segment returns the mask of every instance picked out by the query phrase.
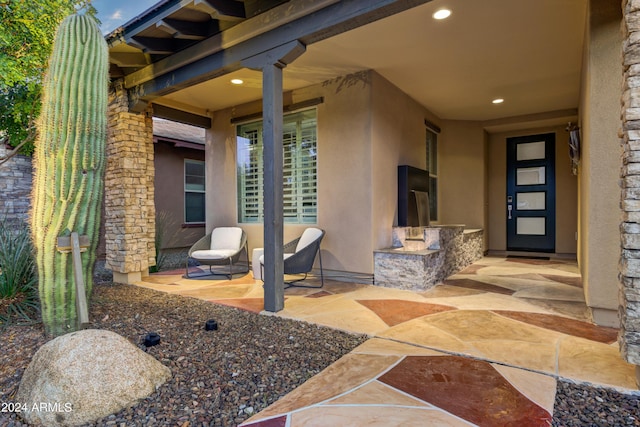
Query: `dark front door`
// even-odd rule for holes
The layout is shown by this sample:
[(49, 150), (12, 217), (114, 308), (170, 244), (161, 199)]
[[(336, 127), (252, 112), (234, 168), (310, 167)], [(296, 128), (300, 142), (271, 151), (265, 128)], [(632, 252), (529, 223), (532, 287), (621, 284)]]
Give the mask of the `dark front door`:
[(555, 252), (555, 133), (507, 138), (507, 250), (514, 251)]

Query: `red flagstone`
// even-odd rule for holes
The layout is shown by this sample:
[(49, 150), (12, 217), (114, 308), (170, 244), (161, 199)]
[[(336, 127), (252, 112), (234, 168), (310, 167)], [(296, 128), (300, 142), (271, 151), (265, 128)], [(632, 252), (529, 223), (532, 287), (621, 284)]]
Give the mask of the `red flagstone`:
[(382, 299), (378, 300), (355, 300), (371, 310), (383, 320), (387, 325), (392, 326), (423, 316), (452, 310), (456, 310), (456, 308), (448, 306), (426, 303), (401, 300), (391, 299)]
[(526, 397), (515, 388), (487, 362), (474, 360), (456, 356), (408, 356), (394, 368), (379, 378), (380, 381), (432, 404), (450, 413), (480, 426), (494, 427), (515, 426), (551, 426), (552, 415)]
[(556, 315), (536, 313), (494, 310), (493, 312), (500, 315), (529, 324), (558, 332), (607, 344), (613, 343), (617, 341), (618, 331), (617, 329), (599, 326), (593, 324)]

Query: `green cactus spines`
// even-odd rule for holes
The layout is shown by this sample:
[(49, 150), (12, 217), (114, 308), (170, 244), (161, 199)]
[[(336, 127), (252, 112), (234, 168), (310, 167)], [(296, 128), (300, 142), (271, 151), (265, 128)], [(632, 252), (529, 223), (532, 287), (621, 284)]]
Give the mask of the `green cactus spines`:
[(60, 253), (56, 246), (58, 237), (75, 232), (89, 237), (90, 247), (81, 254), (83, 275), (88, 298), (91, 291), (93, 266), (98, 241), (105, 161), (105, 148), (107, 131), (108, 85), (108, 47), (94, 19), (88, 16), (75, 14), (66, 18), (59, 26), (43, 87), (42, 106), (34, 155), (34, 178), (32, 195), (31, 227), (36, 252), (42, 317), (47, 333), (55, 336), (77, 329), (76, 290), (71, 253)]

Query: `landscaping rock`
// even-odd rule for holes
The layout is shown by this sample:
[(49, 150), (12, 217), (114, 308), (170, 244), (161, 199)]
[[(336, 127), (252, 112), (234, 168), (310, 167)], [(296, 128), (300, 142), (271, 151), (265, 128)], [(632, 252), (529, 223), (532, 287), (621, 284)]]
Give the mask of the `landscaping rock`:
[(26, 422), (51, 426), (72, 426), (94, 421), (133, 405), (139, 400), (151, 394), (171, 376), (171, 370), (138, 348), (127, 339), (111, 331), (94, 329), (89, 329), (63, 335), (42, 346), (36, 353), (24, 373), (16, 399), (22, 406), (21, 411)]

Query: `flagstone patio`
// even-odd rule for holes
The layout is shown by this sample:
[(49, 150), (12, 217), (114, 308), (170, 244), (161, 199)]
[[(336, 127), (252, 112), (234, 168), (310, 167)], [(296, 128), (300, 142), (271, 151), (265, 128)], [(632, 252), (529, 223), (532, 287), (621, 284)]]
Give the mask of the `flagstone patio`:
[[(431, 425), (463, 426), (549, 425), (552, 418), (557, 378), (626, 390), (635, 390), (635, 366), (623, 361), (618, 350), (617, 330), (593, 325), (588, 320), (579, 271), (575, 261), (485, 257), (427, 292), (417, 292), (327, 280), (323, 289), (288, 288), (285, 292), (285, 308), (275, 315), (371, 336), (369, 340), (291, 393), (245, 422), (244, 426), (382, 425), (424, 426), (427, 419)], [(171, 271), (144, 277), (137, 285), (171, 293), (194, 297), (259, 313), (263, 310), (263, 284), (250, 274), (231, 280), (209, 276), (192, 280), (181, 278), (185, 271)]]

